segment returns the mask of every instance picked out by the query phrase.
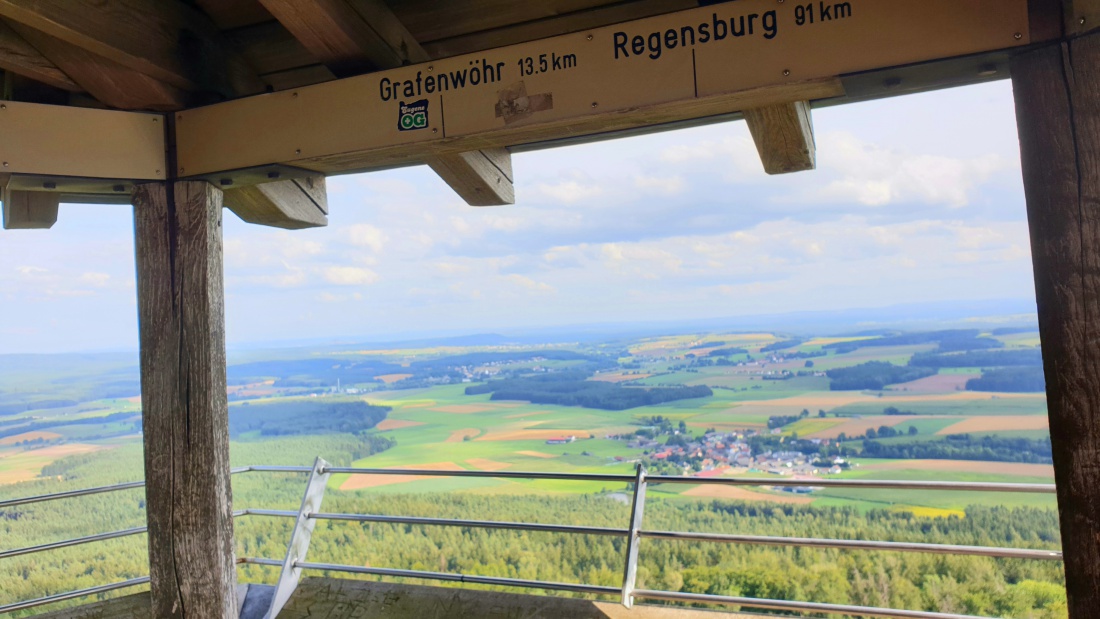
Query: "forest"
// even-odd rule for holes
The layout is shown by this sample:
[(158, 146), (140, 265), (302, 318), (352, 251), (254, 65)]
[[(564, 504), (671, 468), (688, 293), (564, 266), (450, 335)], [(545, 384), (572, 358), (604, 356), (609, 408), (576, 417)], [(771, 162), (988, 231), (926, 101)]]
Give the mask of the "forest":
[(357, 433), (373, 428), (384, 419), (391, 408), (382, 406), (372, 406), (360, 400), (313, 402), (306, 400), (292, 400), (253, 405), (247, 402), (230, 407), (229, 419), (230, 437), (237, 438), (243, 433), (257, 431), (260, 436), (299, 435), (335, 433)]
[(828, 370), (826, 374), (831, 380), (830, 389), (834, 391), (857, 390), (881, 390), (887, 385), (915, 380), (936, 374), (936, 370), (930, 368), (899, 366), (883, 361), (870, 361), (859, 365)]
[(1009, 392), (1024, 393), (1044, 393), (1046, 389), (1044, 370), (1042, 366), (1034, 367), (1013, 367), (984, 370), (981, 377), (968, 380), (966, 384), (966, 389), (972, 391)]
[(837, 353), (850, 352), (860, 348), (871, 347), (903, 346), (934, 343), (938, 344), (937, 353), (942, 353), (959, 351), (980, 350), (1004, 347), (1003, 343), (995, 339), (980, 336), (980, 331), (976, 329), (953, 329), (938, 331), (906, 333), (889, 335), (872, 339), (831, 343), (824, 345), (822, 349), (835, 349)]
[(706, 397), (713, 395), (712, 389), (705, 386), (656, 387), (652, 388), (628, 387), (615, 383), (585, 380), (580, 372), (560, 372), (551, 374), (528, 376), (499, 380), (492, 380), (485, 384), (468, 387), (464, 393), (471, 395), (492, 393), (491, 400), (523, 400), (538, 404), (554, 404), (564, 406), (576, 406), (606, 410), (622, 410), (686, 399)]
[(973, 436), (969, 434), (946, 435), (943, 440), (883, 443), (875, 440), (864, 440), (862, 446), (862, 456), (876, 458), (972, 460), (1052, 464), (1052, 448), (1049, 438), (1037, 439), (991, 436)]
[(907, 365), (914, 366), (941, 368), (966, 368), (979, 367), (986, 368), (1016, 366), (1034, 366), (1041, 367), (1043, 362), (1041, 350), (1037, 348), (1030, 349), (972, 351), (951, 354), (935, 353), (915, 353)]

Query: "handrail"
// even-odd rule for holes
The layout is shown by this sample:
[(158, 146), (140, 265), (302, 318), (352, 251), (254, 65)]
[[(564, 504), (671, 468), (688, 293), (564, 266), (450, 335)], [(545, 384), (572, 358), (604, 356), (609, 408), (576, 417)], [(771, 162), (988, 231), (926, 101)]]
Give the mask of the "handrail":
[(147, 526), (134, 528), (82, 537), (56, 542), (4, 551), (0, 551), (0, 559), (4, 559), (18, 556), (95, 542), (135, 535), (147, 532)]
[(314, 513), (306, 516), (310, 518), (329, 520), (365, 522), (375, 522), (401, 524), (447, 526), (475, 528), (517, 530), (528, 531), (625, 537), (629, 532), (625, 529), (568, 525), (552, 525), (499, 521), (472, 520), (393, 516), (332, 513)]
[(124, 581), (58, 594), (21, 602), (0, 606), (0, 614), (12, 612), (81, 597), (88, 596), (149, 583), (150, 578), (146, 576)]
[[(305, 510), (296, 511), (246, 508), (232, 512), (234, 517), (253, 516), (296, 518), (300, 523), (321, 520), (460, 527), (623, 537), (631, 538), (634, 549), (642, 538), (665, 540), (857, 550), (872, 550), (965, 555), (1034, 560), (1062, 561), (1062, 552), (1055, 550), (925, 543), (699, 533), (569, 525), (364, 514), (331, 513)], [(328, 466), (320, 459), (315, 467), (254, 465), (231, 469), (232, 474), (255, 472), (286, 473), (310, 473), (314, 475), (353, 474), (465, 477), (634, 483), (641, 477), (647, 484), (675, 484), (790, 487), (830, 487), (876, 489), (972, 491), (1054, 494), (1053, 484), (961, 482), (940, 482), (846, 479), (727, 478), (637, 474), (565, 473), (525, 471), (494, 471), (382, 469)], [(562, 591), (602, 595), (623, 595), (624, 604), (633, 598), (669, 601), (735, 605), (774, 610), (850, 614), (888, 619), (982, 619), (964, 615), (818, 603), (635, 589), (629, 579), (631, 556), (627, 558), (627, 578), (624, 588), (387, 568), (363, 567), (295, 560), (288, 562), (262, 558), (239, 558), (238, 563), (288, 568), (299, 571), (305, 569)], [(0, 614), (147, 583), (150, 578), (146, 577), (0, 606)], [(1, 559), (145, 533), (146, 526), (21, 548), (0, 551)], [(144, 487), (143, 480), (0, 501), (0, 508)], [(636, 513), (645, 496), (636, 492), (632, 513)]]

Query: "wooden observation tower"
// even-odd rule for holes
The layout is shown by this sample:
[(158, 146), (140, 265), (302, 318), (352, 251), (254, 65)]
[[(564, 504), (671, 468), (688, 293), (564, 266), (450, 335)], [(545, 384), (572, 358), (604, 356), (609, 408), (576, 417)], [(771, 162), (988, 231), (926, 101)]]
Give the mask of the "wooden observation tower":
[(152, 607), (155, 617), (229, 618), (237, 615), (227, 418), (222, 241), (223, 206), (250, 223), (293, 229), (327, 225), (325, 176), (427, 164), (473, 207), (514, 202), (511, 151), (738, 119), (747, 121), (766, 172), (777, 174), (814, 169), (813, 108), (1011, 77), (1014, 86), (1045, 368), (1071, 618), (1094, 619), (1100, 610), (1100, 0), (323, 0), (0, 0), (0, 64), (5, 76), (0, 116), (0, 175), (5, 229), (50, 228), (63, 201), (133, 205), (135, 226)]

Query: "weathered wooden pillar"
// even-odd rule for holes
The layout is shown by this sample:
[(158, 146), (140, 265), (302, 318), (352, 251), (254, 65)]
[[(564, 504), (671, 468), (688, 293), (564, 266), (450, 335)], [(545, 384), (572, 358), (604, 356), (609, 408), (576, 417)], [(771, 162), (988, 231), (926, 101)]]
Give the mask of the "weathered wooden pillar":
[(134, 190), (138, 304), (139, 308), (146, 492), (153, 617), (161, 618), (227, 619), (236, 616), (236, 586), (230, 480), (224, 320), (222, 225), (222, 192), (208, 183), (195, 181), (142, 184)]
[(1040, 331), (1042, 343), (1070, 613), (1072, 619), (1096, 618), (1100, 603), (1100, 33), (1029, 52), (1013, 60), (1012, 70), (1033, 260)]

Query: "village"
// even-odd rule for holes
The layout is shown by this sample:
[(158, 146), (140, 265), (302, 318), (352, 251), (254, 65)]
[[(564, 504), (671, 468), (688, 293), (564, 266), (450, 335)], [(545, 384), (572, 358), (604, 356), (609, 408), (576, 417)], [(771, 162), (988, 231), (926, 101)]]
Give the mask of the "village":
[[(738, 433), (722, 433), (710, 431), (700, 437), (694, 437), (678, 429), (670, 429), (666, 420), (663, 425), (642, 429), (640, 434), (612, 436), (606, 438), (628, 441), (628, 447), (644, 450), (641, 460), (653, 471), (665, 474), (689, 475), (706, 478), (727, 475), (763, 473), (811, 481), (818, 476), (839, 474), (853, 465), (846, 459), (839, 456), (827, 458), (815, 453), (808, 454), (794, 450), (755, 449), (749, 440), (760, 435), (754, 429)], [(786, 486), (775, 489), (797, 493), (808, 493), (814, 490), (811, 484), (805, 486)], [(671, 435), (664, 444), (656, 439), (665, 431)], [(830, 441), (814, 439), (812, 443), (827, 446)]]

